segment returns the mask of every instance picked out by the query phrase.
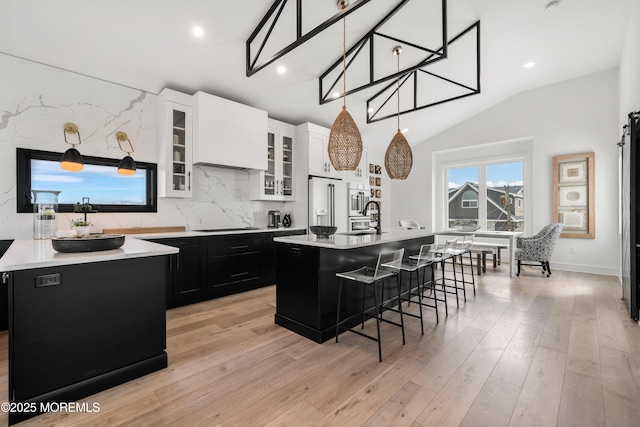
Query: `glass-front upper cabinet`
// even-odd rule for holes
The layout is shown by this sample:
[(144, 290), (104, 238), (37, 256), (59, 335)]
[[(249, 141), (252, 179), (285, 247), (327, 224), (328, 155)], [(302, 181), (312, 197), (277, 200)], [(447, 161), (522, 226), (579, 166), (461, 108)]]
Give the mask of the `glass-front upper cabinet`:
[(253, 172), (251, 176), (251, 185), (252, 191), (251, 198), (254, 200), (266, 200), (289, 201), (294, 200), (294, 178), (295, 174), (294, 147), (294, 143), (295, 127), (286, 123), (269, 119), (269, 129), (267, 135), (267, 170)]
[(193, 180), (192, 175), (192, 117), (191, 96), (167, 89), (166, 89), (161, 92), (158, 119), (159, 126), (158, 133), (159, 146), (158, 151), (159, 156), (158, 163), (158, 197), (177, 197), (188, 198), (192, 197)]

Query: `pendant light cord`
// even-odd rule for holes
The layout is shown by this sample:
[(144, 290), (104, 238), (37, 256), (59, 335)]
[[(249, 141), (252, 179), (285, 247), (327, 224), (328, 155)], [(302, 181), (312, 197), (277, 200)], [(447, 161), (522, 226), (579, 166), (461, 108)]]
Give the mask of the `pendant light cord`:
[[(400, 75), (398, 74), (397, 81), (397, 101), (398, 107), (397, 119), (398, 133), (400, 130)], [(397, 66), (398, 72), (399, 74), (400, 70), (400, 53), (398, 53), (397, 56)]]
[(343, 107), (346, 108), (346, 17), (343, 17)]

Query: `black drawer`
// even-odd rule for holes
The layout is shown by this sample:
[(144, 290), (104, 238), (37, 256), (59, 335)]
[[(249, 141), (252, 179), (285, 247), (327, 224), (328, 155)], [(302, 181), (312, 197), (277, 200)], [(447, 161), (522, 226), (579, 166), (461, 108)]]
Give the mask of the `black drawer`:
[(260, 253), (222, 258), (217, 262), (209, 263), (209, 283), (214, 287), (260, 279), (262, 275), (262, 258)]
[(254, 237), (245, 237), (245, 236), (234, 238), (223, 238), (225, 239), (211, 238), (209, 241), (209, 253), (211, 257), (217, 257), (235, 255), (253, 253), (262, 251), (264, 241), (263, 237), (258, 235)]

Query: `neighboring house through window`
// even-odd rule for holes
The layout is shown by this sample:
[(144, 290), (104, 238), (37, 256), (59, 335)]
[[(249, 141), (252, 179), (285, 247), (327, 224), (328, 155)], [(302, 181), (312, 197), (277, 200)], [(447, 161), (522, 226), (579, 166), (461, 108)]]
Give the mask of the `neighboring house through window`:
[(519, 141), (516, 143), (504, 143), (488, 144), (463, 150), (450, 150), (434, 153), (440, 176), (436, 181), (441, 183), (443, 189), (436, 192), (442, 199), (442, 226), (436, 227), (446, 229), (461, 224), (476, 223), (482, 230), (511, 230), (524, 231), (528, 219), (526, 215), (527, 210), (526, 195), (531, 194), (526, 182), (526, 178), (531, 160), (531, 151), (516, 152), (531, 143)]

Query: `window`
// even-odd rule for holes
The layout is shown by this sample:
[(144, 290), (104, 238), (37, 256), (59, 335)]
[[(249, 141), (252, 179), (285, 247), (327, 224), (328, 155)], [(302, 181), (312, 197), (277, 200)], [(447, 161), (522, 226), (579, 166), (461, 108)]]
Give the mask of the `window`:
[(522, 231), (524, 226), (524, 161), (513, 161), (501, 163), (493, 162), (480, 163), (463, 167), (445, 167), (449, 197), (447, 205), (447, 223), (449, 227), (457, 223), (468, 223), (471, 219), (484, 230), (501, 230)]
[(81, 172), (71, 172), (61, 169), (59, 164), (62, 153), (23, 149), (17, 148), (17, 213), (33, 213), (32, 196), (31, 189), (60, 190), (58, 202), (59, 212), (72, 212), (74, 203), (81, 202), (83, 197), (89, 197), (92, 207), (99, 212), (157, 212), (157, 197), (156, 184), (157, 166), (151, 163), (136, 162), (136, 175), (127, 176), (118, 174), (117, 169), (120, 160), (88, 156), (83, 156), (85, 167)]
[(462, 207), (465, 208), (477, 208), (478, 206), (478, 202), (477, 197), (478, 199), (477, 191), (471, 190), (466, 190), (462, 195)]

